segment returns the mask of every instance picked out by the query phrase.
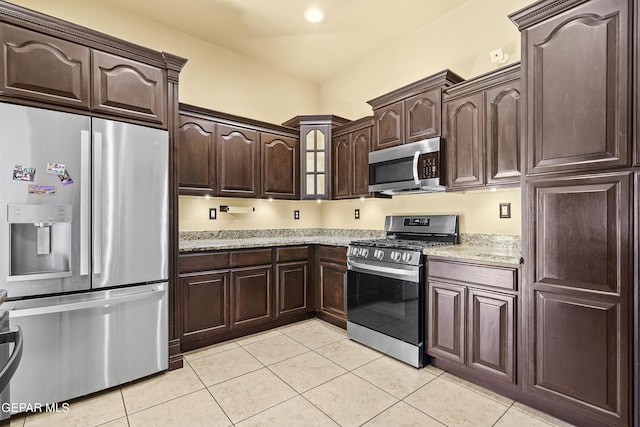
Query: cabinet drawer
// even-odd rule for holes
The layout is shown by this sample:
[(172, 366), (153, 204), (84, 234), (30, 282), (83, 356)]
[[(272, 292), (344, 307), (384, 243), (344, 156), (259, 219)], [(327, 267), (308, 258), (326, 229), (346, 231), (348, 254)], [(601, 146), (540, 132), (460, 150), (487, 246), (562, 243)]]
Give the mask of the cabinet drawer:
[(182, 273), (202, 271), (224, 269), (228, 268), (229, 264), (229, 252), (219, 252), (199, 254), (187, 254), (179, 256), (179, 272)]
[(339, 263), (346, 263), (346, 253), (347, 247), (327, 246), (321, 246), (318, 248), (319, 258), (322, 260), (326, 260), (333, 261)]
[(511, 290), (517, 290), (517, 268), (511, 268), (472, 264), (457, 262), (434, 261), (430, 260), (428, 263), (428, 272), (429, 278), (436, 277), (450, 281), (461, 282)]
[(263, 249), (240, 251), (235, 251), (230, 253), (230, 266), (234, 267), (255, 266), (259, 265), (272, 264), (272, 248)]
[(276, 263), (294, 261), (307, 260), (309, 256), (309, 246), (303, 246), (301, 247), (286, 247), (276, 248)]

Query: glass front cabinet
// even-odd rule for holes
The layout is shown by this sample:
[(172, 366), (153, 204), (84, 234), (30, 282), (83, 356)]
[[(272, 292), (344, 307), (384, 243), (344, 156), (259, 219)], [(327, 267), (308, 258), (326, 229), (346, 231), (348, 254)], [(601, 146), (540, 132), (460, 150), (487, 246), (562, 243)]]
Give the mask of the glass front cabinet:
[(332, 128), (349, 122), (349, 120), (333, 115), (316, 115), (314, 116), (298, 116), (282, 124), (299, 129), (301, 145), (301, 199), (313, 199), (322, 200), (331, 199), (331, 181), (332, 177), (331, 164), (331, 152)]

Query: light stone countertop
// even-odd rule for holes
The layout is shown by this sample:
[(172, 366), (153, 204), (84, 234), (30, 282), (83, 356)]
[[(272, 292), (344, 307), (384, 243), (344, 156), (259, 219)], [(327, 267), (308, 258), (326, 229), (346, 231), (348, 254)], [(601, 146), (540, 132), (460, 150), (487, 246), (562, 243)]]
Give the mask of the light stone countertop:
[(238, 249), (264, 247), (291, 246), (312, 244), (334, 246), (341, 246), (346, 247), (353, 240), (358, 238), (334, 236), (321, 236), (294, 236), (272, 237), (239, 238), (235, 239), (216, 239), (180, 240), (180, 252), (185, 253), (232, 249)]
[[(384, 232), (376, 230), (318, 229), (288, 229), (284, 230), (259, 230), (180, 232), (179, 253), (193, 253), (218, 250), (241, 249), (261, 247), (269, 247), (303, 245), (311, 244), (346, 247), (353, 240), (376, 238), (384, 237)], [(480, 261), (516, 265), (521, 265), (521, 257), (520, 236), (514, 235), (470, 234), (461, 234), (461, 244), (448, 246), (438, 246), (424, 249), (423, 253), (428, 256), (435, 256), (463, 260)]]

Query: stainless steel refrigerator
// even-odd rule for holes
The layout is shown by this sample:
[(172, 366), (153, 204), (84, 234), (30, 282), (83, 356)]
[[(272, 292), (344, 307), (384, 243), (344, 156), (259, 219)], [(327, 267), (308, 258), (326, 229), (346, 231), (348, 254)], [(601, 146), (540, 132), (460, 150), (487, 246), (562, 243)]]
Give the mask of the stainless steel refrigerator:
[(10, 384), (11, 401), (17, 403), (56, 403), (114, 386), (166, 369), (168, 365), (168, 317), (167, 310), (168, 262), (168, 133), (163, 130), (92, 117), (4, 103), (0, 103), (0, 207), (4, 217), (0, 229), (0, 287), (7, 290), (9, 300), (2, 308), (9, 311), (10, 325), (21, 326), (24, 349), (21, 362)]

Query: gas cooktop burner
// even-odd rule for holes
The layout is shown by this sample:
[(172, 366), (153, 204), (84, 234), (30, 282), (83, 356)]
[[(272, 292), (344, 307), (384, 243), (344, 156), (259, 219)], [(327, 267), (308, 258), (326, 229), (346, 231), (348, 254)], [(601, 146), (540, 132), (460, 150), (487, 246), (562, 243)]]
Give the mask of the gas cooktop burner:
[(458, 244), (458, 215), (418, 215), (416, 216), (389, 216), (385, 218), (385, 226), (386, 238), (351, 241), (347, 253), (348, 262), (364, 261), (378, 263), (417, 265), (421, 263), (423, 249), (429, 247)]

